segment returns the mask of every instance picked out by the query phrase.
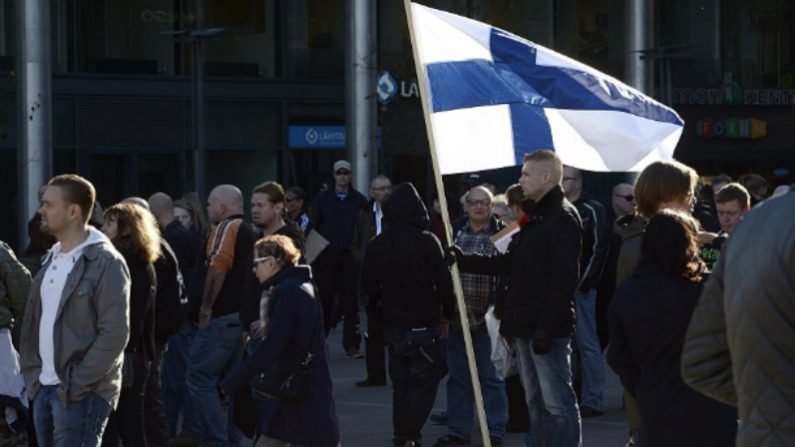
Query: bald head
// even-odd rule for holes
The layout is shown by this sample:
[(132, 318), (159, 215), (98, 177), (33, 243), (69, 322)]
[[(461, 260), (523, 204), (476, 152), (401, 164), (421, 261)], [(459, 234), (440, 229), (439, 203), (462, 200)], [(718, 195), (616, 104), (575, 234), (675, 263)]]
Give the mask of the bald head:
[(214, 224), (231, 216), (239, 214), (243, 214), (243, 195), (240, 189), (233, 185), (226, 184), (215, 187), (210, 194), (208, 198), (208, 203), (207, 210), (210, 221)]
[(172, 198), (168, 195), (162, 192), (157, 192), (149, 197), (148, 201), (150, 209), (155, 216), (160, 226), (164, 228), (174, 220), (174, 216), (173, 212), (174, 204)]
[(612, 192), (612, 207), (615, 215), (619, 217), (625, 215), (635, 213), (636, 203), (634, 196), (634, 186), (627, 183), (620, 183), (615, 185)]
[(140, 197), (134, 197), (136, 196), (132, 197), (128, 197), (122, 200), (121, 203), (125, 203), (132, 204), (136, 205), (147, 210), (151, 210), (147, 201)]
[(569, 201), (574, 202), (581, 197), (583, 188), (582, 173), (579, 169), (569, 166), (563, 166), (562, 179), (561, 183), (566, 197)]

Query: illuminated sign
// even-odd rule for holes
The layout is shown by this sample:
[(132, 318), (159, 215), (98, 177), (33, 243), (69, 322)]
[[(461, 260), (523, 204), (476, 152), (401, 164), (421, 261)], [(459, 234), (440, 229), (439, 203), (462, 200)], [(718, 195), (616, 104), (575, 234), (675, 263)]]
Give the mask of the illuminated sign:
[(767, 123), (762, 120), (751, 118), (739, 119), (735, 117), (732, 117), (720, 120), (716, 120), (709, 118), (698, 121), (696, 125), (696, 135), (703, 138), (755, 139), (759, 139), (767, 136)]

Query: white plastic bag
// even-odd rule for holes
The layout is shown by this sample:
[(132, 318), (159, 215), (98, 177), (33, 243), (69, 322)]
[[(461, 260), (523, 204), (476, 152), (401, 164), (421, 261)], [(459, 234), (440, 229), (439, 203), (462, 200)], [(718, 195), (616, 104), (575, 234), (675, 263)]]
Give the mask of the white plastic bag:
[(499, 332), (500, 326), (500, 322), (494, 315), (494, 306), (490, 306), (485, 315), (485, 320), (491, 341), (491, 360), (495, 368), (497, 376), (504, 380), (506, 378), (518, 373), (515, 356), (515, 351), (508, 344)]

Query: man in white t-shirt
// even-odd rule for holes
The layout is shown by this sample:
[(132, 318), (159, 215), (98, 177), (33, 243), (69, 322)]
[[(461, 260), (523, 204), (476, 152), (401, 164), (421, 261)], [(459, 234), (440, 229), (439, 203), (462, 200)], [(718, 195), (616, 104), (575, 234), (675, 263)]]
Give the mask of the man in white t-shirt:
[(32, 284), (27, 310), (21, 326), (21, 367), (29, 396), (33, 403), (33, 414), (38, 444), (43, 447), (99, 446), (110, 411), (117, 405), (120, 392), (123, 351), (129, 336), (129, 304), (130, 276), (125, 262), (107, 237), (87, 224), (94, 204), (95, 192), (92, 183), (76, 175), (68, 174), (55, 177), (48, 183), (39, 212), (42, 218), (41, 229), (58, 240), (46, 256), (41, 270)]

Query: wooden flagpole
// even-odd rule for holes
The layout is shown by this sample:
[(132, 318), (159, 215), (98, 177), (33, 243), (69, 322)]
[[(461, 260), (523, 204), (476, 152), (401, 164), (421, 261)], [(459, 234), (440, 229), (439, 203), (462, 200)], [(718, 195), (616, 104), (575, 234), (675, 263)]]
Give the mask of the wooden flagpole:
[[(453, 242), (448, 207), (437, 154), (433, 127), (431, 123), (429, 105), (427, 101), (429, 97), (424, 68), (419, 58), (416, 37), (412, 17), (411, 0), (404, 0), (404, 3), (412, 46), (419, 90), (429, 143), (435, 181), (440, 208), (444, 225), (447, 244), (451, 246)], [(483, 404), (483, 400), (469, 326), (467, 311), (457, 264), (453, 264), (452, 269), (452, 278), (467, 356), (469, 369), (479, 422), (480, 430), (484, 447), (491, 447), (490, 437)]]

